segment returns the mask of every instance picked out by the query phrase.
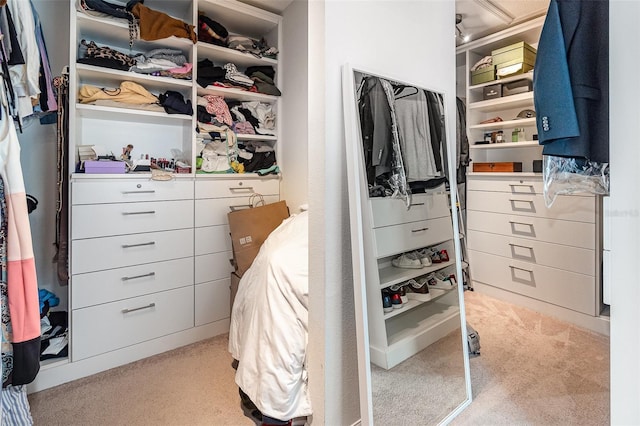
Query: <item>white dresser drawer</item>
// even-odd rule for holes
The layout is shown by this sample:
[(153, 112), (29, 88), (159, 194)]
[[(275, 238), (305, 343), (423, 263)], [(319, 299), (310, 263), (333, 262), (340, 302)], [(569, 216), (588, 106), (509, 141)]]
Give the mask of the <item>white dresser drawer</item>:
[(176, 289), (91, 307), (73, 310), (71, 327), (72, 339), (72, 360), (75, 361), (146, 341), (193, 327), (194, 309), (194, 290), (193, 285)]
[(230, 230), (228, 225), (217, 225), (197, 228), (195, 231), (195, 256), (206, 254), (232, 250), (232, 243), (230, 235)]
[(467, 191), (486, 191), (505, 192), (513, 194), (543, 194), (543, 184), (541, 178), (526, 177), (520, 178), (510, 178), (495, 176), (478, 176), (472, 175), (467, 177)]
[(596, 269), (596, 259), (594, 250), (543, 242), (535, 240), (512, 237), (489, 233), (469, 230), (467, 235), (468, 241), (468, 248), (474, 250), (509, 258), (584, 274), (594, 276)]
[(467, 215), (467, 226), (468, 230), (474, 230), (543, 241), (595, 250), (596, 225), (592, 223), (565, 221), (552, 219), (511, 215), (468, 210)]
[(72, 206), (72, 239), (78, 239), (107, 236), (124, 235), (175, 229), (192, 228), (194, 221), (194, 204), (192, 200), (181, 200), (177, 201), (166, 201), (139, 203), (98, 204)]
[(72, 276), (71, 290), (73, 309), (96, 305), (177, 288), (192, 284), (194, 276), (194, 264), (193, 257), (146, 264), (97, 272), (76, 275)]
[(439, 194), (416, 194), (412, 196), (411, 204), (408, 210), (404, 200), (388, 197), (370, 198), (370, 211), (372, 212), (374, 228), (442, 217), (450, 216), (447, 195), (443, 193)]
[(202, 283), (227, 278), (234, 269), (230, 261), (233, 257), (231, 250), (226, 252), (222, 252), (198, 256), (195, 257), (195, 283)]
[[(228, 220), (227, 215), (232, 211), (239, 209), (250, 208), (249, 200), (250, 196), (242, 196), (244, 197), (228, 198), (206, 199), (199, 199), (195, 200), (195, 226), (198, 227), (228, 224)], [(279, 201), (279, 197), (275, 195), (273, 196), (265, 196), (264, 200), (266, 204), (270, 204)]]
[(596, 316), (596, 300), (595, 277), (514, 260), (469, 249), (469, 260), (472, 268), (473, 280), (506, 290), (590, 315)]
[(436, 244), (451, 239), (453, 233), (451, 220), (449, 216), (445, 217), (410, 223), (379, 228), (374, 229), (375, 244), (377, 252), (377, 257), (380, 258), (405, 252)]
[(192, 180), (174, 179), (167, 181), (155, 181), (145, 178), (143, 179), (91, 180), (76, 180), (71, 182), (71, 199), (73, 205), (84, 204), (118, 203), (127, 202), (154, 201), (162, 201), (186, 199), (193, 199), (194, 189), (194, 184)]
[(177, 230), (121, 236), (97, 238), (71, 241), (71, 270), (72, 275), (109, 269), (193, 256), (194, 242), (192, 229)]
[(207, 180), (199, 178), (195, 183), (195, 199), (211, 198), (238, 197), (249, 196), (254, 193), (265, 195), (275, 195), (279, 194), (279, 179), (275, 178), (250, 179), (246, 178), (228, 179), (215, 179)]
[(230, 317), (230, 278), (213, 281), (195, 285), (195, 327)]
[(591, 196), (558, 196), (551, 208), (547, 208), (542, 195), (512, 194), (500, 192), (478, 191), (467, 191), (467, 202), (468, 210), (476, 210), (530, 216), (594, 223), (596, 218), (595, 197)]

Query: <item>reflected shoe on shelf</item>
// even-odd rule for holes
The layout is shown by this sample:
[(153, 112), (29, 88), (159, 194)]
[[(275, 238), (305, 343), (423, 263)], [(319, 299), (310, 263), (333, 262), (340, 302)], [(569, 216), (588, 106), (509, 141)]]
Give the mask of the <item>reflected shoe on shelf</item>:
[(440, 271), (427, 275), (427, 281), (429, 288), (445, 289), (444, 290), (450, 289), (455, 285), (449, 281), (449, 277)]
[(384, 290), (382, 292), (383, 312), (387, 313), (393, 311), (392, 301), (391, 299), (391, 295), (388, 291)]
[(394, 293), (391, 293), (391, 298), (392, 308), (395, 309), (400, 309), (404, 307), (404, 305), (401, 298), (400, 293), (396, 292), (392, 292)]
[(432, 263), (437, 264), (442, 262), (440, 255), (440, 252), (433, 248), (428, 248), (430, 249), (426, 249), (431, 259)]
[(408, 303), (409, 300), (407, 296), (406, 285), (407, 284), (395, 284), (397, 285), (393, 285), (389, 288), (392, 294), (395, 293), (399, 293), (403, 304)]
[(440, 249), (439, 253), (438, 253), (442, 262), (447, 262), (450, 260), (448, 254), (447, 250), (443, 250), (445, 249), (441, 250)]
[(422, 249), (416, 250), (412, 252), (407, 254), (410, 258), (414, 259), (418, 259), (421, 263), (423, 267), (431, 266), (432, 265), (431, 254), (429, 250), (430, 249), (424, 248)]
[(420, 282), (419, 282), (414, 279), (410, 279), (410, 280), (406, 282), (406, 287), (407, 291), (414, 293), (423, 294), (427, 294), (429, 293), (429, 289), (426, 281)]
[(423, 266), (420, 260), (412, 257), (406, 254), (403, 254), (398, 257), (391, 261), (393, 267), (401, 268), (414, 269), (419, 269), (423, 267)]

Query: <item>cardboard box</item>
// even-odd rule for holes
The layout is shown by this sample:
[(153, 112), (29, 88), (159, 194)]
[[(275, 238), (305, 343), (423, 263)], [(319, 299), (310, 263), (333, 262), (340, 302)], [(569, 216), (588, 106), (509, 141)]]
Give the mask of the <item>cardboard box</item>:
[(471, 84), (474, 85), (496, 80), (496, 71), (495, 66), (490, 66), (488, 67), (482, 68), (478, 70), (471, 72)]
[(239, 287), (241, 277), (234, 272), (231, 273), (230, 284), (230, 306), (232, 310), (234, 302)]
[(473, 172), (522, 172), (522, 162), (493, 162), (479, 163), (473, 162)]
[(532, 70), (534, 66), (529, 64), (523, 63), (515, 63), (517, 64), (512, 64), (504, 66), (498, 66), (496, 72), (496, 78), (501, 79), (516, 75), (523, 74)]
[(526, 79), (516, 81), (502, 84), (502, 92), (503, 96), (508, 96), (528, 92), (532, 90), (532, 81)]
[(492, 84), (494, 85), (485, 86), (483, 89), (483, 100), (485, 100), (499, 98), (502, 96), (502, 85), (500, 84)]
[(518, 42), (492, 51), (492, 61), (495, 66), (499, 68), (519, 63), (524, 63), (533, 67), (535, 63), (537, 50), (525, 42)]
[(240, 278), (251, 265), (260, 248), (270, 233), (282, 223), (282, 221), (289, 217), (289, 211), (284, 200), (278, 202), (257, 207), (235, 211), (228, 213), (228, 218), (232, 243), (235, 271)]
[(99, 160), (92, 160), (88, 161), (85, 161), (84, 164), (85, 173), (90, 174), (124, 174), (126, 171), (125, 162), (121, 161)]

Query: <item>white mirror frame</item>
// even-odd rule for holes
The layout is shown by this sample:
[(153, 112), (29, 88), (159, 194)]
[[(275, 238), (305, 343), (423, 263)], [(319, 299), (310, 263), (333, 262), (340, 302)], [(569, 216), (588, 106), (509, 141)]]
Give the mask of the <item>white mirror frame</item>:
[[(362, 218), (362, 208), (368, 195), (363, 189), (367, 187), (359, 145), (362, 139), (357, 110), (354, 77), (354, 71), (392, 81), (401, 82), (423, 88), (420, 84), (412, 84), (405, 79), (389, 76), (346, 63), (342, 68), (342, 92), (345, 132), (346, 164), (352, 166), (347, 168), (351, 237), (356, 333), (358, 358), (361, 425), (373, 425), (373, 410), (370, 359), (366, 287), (366, 278), (364, 258), (364, 240)], [(463, 353), (466, 394), (466, 399), (443, 419), (438, 424), (447, 425), (472, 402), (472, 395), (466, 325), (466, 315), (464, 306), (463, 285), (457, 285), (460, 308), (461, 333)], [(436, 90), (432, 90), (444, 94), (445, 112), (446, 145), (449, 176), (449, 182), (457, 182), (453, 160), (456, 156), (454, 146), (456, 126), (451, 124), (451, 108), (447, 108), (447, 103), (451, 101), (451, 94)], [(459, 238), (454, 238), (457, 277), (462, 277), (461, 246)], [(452, 211), (454, 235), (460, 235), (460, 230), (457, 211)], [(457, 193), (451, 184), (451, 206), (458, 206)]]

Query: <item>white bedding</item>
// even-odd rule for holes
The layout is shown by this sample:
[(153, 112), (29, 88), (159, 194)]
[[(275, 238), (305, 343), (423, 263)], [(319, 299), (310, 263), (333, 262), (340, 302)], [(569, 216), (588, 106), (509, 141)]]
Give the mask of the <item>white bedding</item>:
[(252, 265), (242, 277), (232, 310), (229, 340), (229, 350), (233, 357), (239, 361), (235, 381), (263, 414), (273, 418), (285, 420), (312, 414), (308, 391), (306, 364), (306, 352), (308, 333), (308, 212), (303, 212), (287, 219), (271, 233), (262, 246)]

